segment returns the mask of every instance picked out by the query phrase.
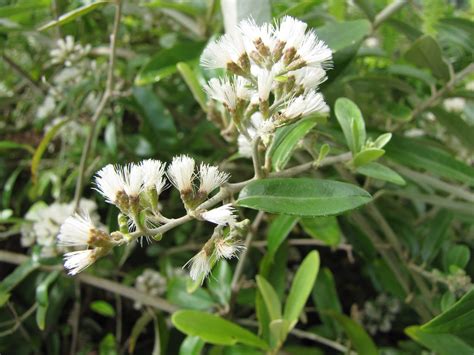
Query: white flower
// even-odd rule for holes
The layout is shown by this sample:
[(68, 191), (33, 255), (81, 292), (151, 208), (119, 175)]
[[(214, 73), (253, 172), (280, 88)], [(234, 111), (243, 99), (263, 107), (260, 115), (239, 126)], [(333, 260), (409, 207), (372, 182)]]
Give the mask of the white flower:
[(230, 175), (227, 173), (219, 171), (219, 170), (216, 166), (212, 166), (202, 163), (200, 166), (200, 170), (199, 174), (200, 178), (200, 186), (199, 191), (203, 192), (207, 194), (211, 192), (225, 183), (229, 179)]
[(127, 165), (123, 167), (122, 172), (123, 179), (124, 183), (124, 189), (127, 195), (131, 197), (136, 197), (143, 191), (144, 173), (140, 165), (134, 164), (127, 164)]
[(322, 83), (327, 79), (326, 75), (326, 71), (321, 67), (304, 67), (306, 68), (299, 69), (289, 73), (289, 75), (294, 75), (296, 84), (303, 87), (305, 90), (310, 89), (314, 89)]
[(148, 159), (141, 162), (140, 165), (142, 171), (143, 179), (143, 185), (145, 190), (156, 189), (158, 195), (162, 192), (166, 185), (165, 172), (166, 165), (158, 160)]
[(64, 266), (68, 271), (68, 275), (75, 275), (80, 272), (81, 272), (91, 265), (96, 261), (95, 249), (90, 249), (88, 250), (84, 250), (71, 252), (64, 254)]
[(213, 99), (224, 104), (229, 110), (235, 110), (239, 101), (240, 100), (249, 101), (251, 93), (247, 87), (248, 83), (244, 78), (239, 77), (232, 80), (232, 81), (227, 78), (212, 78), (204, 88), (208, 95)]
[(299, 47), (304, 37), (305, 32), (307, 27), (307, 24), (290, 16), (285, 16), (280, 22), (277, 26), (277, 28), (275, 31), (275, 35), (278, 41), (286, 44), (285, 49)]
[(324, 113), (328, 111), (328, 107), (324, 101), (322, 94), (318, 93), (312, 90), (302, 95), (297, 97), (290, 100), (285, 108), (281, 112), (285, 118), (290, 119), (308, 115), (316, 112), (320, 112)]
[(221, 258), (230, 259), (238, 256), (238, 254), (245, 248), (240, 242), (228, 239), (229, 238), (219, 238), (215, 243), (215, 251), (217, 259), (223, 259)]
[(211, 267), (209, 259), (205, 251), (201, 249), (201, 251), (188, 261), (183, 267), (184, 269), (189, 263), (190, 267), (190, 277), (195, 281), (201, 279), (203, 283), (205, 278), (209, 273), (211, 271)]
[(237, 31), (232, 32), (222, 36), (216, 40), (208, 44), (203, 53), (200, 61), (202, 66), (210, 69), (227, 68), (228, 64), (234, 63), (237, 64), (242, 55), (246, 53), (241, 34)]
[(192, 184), (194, 177), (194, 173), (195, 161), (190, 157), (186, 155), (179, 155), (181, 156), (174, 157), (168, 169), (167, 174), (173, 185), (181, 192), (192, 191)]
[(458, 113), (463, 111), (466, 105), (466, 101), (464, 98), (458, 97), (454, 97), (452, 98), (448, 98), (443, 101), (443, 105), (446, 111), (451, 112)]
[(273, 70), (260, 69), (260, 67), (257, 71), (256, 75), (257, 77), (257, 81), (258, 93), (260, 101), (267, 101), (269, 98), (270, 93), (274, 81), (275, 75), (275, 74)]
[(72, 62), (76, 61), (86, 55), (90, 51), (91, 47), (90, 44), (84, 47), (80, 44), (75, 44), (74, 38), (71, 36), (66, 36), (66, 39), (59, 39), (56, 43), (58, 46), (50, 51), (50, 55), (52, 59), (52, 63), (55, 64), (63, 63), (67, 66), (71, 66)]
[(105, 198), (107, 203), (115, 204), (117, 199), (117, 194), (124, 191), (124, 179), (119, 167), (116, 167), (110, 164), (103, 168), (97, 173), (95, 178), (96, 190), (102, 194)]
[(91, 232), (95, 230), (95, 226), (94, 226), (88, 213), (79, 214), (75, 213), (75, 214), (67, 218), (61, 226), (59, 235), (57, 236), (58, 241), (58, 245), (63, 246), (87, 246), (89, 243)]
[(323, 41), (319, 40), (314, 32), (310, 30), (304, 37), (299, 48), (297, 50), (299, 57), (305, 61), (305, 65), (315, 67), (323, 66), (324, 67), (328, 67), (331, 65), (332, 55), (332, 51)]
[(243, 36), (243, 42), (246, 49), (248, 53), (254, 52), (259, 52), (259, 48), (256, 46), (263, 44), (271, 52), (273, 49), (276, 41), (273, 35), (274, 28), (271, 24), (265, 23), (260, 26), (256, 24), (253, 18), (249, 18), (240, 22), (238, 26)]
[(238, 151), (240, 155), (244, 157), (251, 158), (252, 156), (252, 145), (250, 141), (242, 134), (241, 133), (238, 137)]
[(239, 153), (241, 156), (250, 158), (252, 155), (252, 141), (257, 137), (261, 137), (263, 142), (265, 145), (269, 138), (269, 135), (273, 133), (276, 129), (277, 125), (274, 120), (270, 118), (265, 120), (260, 112), (255, 112), (251, 117), (250, 121), (247, 127), (247, 133), (250, 138), (250, 141), (244, 134), (240, 134), (238, 138), (238, 143)]
[(219, 225), (231, 225), (236, 223), (235, 209), (229, 204), (227, 204), (203, 213), (201, 215), (202, 218), (212, 223)]

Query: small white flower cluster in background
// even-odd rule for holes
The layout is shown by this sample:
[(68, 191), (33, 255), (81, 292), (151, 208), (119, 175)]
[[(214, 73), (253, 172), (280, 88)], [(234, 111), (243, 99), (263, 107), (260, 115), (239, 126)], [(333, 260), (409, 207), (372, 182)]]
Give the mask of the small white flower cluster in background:
[[(159, 272), (151, 269), (146, 269), (135, 279), (135, 288), (139, 291), (153, 297), (157, 297), (161, 296), (166, 292), (167, 286), (167, 282), (166, 278), (162, 276)], [(138, 310), (144, 306), (139, 301), (135, 301), (134, 308)]]
[(364, 306), (359, 315), (361, 322), (370, 334), (374, 335), (379, 332), (388, 332), (392, 329), (392, 324), (401, 309), (401, 305), (399, 300), (384, 294), (379, 294), (375, 300), (365, 302)]
[[(24, 247), (29, 247), (36, 244), (41, 246), (41, 256), (48, 257), (56, 256), (65, 251), (64, 247), (58, 244), (56, 240), (60, 227), (73, 212), (74, 206), (70, 203), (58, 203), (56, 202), (49, 205), (42, 203), (35, 204), (25, 215), (26, 222), (22, 225), (21, 232), (21, 245)], [(99, 217), (96, 211), (98, 207), (93, 200), (81, 199), (81, 205), (83, 209), (90, 217), (94, 224), (99, 224)]]
[(50, 52), (51, 59), (53, 64), (63, 64), (69, 68), (73, 63), (78, 61), (88, 54), (91, 49), (90, 45), (83, 46), (79, 43), (75, 43), (74, 37), (70, 36), (67, 36), (63, 39), (57, 40), (56, 44), (56, 48), (52, 49)]
[(323, 41), (319, 40), (313, 30), (307, 31), (307, 24), (289, 16), (285, 17), (274, 25), (270, 24), (257, 25), (253, 19), (243, 20), (233, 31), (222, 36), (208, 45), (201, 57), (201, 66), (211, 69), (226, 69), (230, 75), (211, 79), (205, 87), (209, 100), (209, 119), (217, 123), (227, 135), (234, 127), (239, 133), (239, 150), (244, 157), (249, 155), (249, 146), (256, 137), (262, 137), (263, 143), (267, 144), (276, 128), (295, 122), (300, 119), (315, 114), (325, 114), (329, 111), (321, 94), (317, 92), (318, 86), (326, 80), (326, 70), (331, 66), (332, 52)]
[[(216, 232), (202, 249), (215, 256), (215, 260), (236, 257), (241, 249), (238, 231), (242, 230), (242, 222), (237, 222), (234, 208), (228, 204), (209, 210), (201, 209), (200, 205), (208, 199), (210, 194), (229, 180), (229, 174), (221, 171), (215, 166), (201, 163), (197, 170), (195, 159), (185, 155), (174, 157), (168, 168), (164, 162), (150, 159), (121, 166), (108, 164), (97, 173), (95, 179), (96, 190), (101, 193), (108, 203), (116, 205), (121, 211), (118, 218), (120, 230), (109, 234), (97, 228), (87, 213), (73, 215), (67, 218), (62, 225), (57, 240), (61, 247), (80, 247), (84, 249), (65, 254), (65, 266), (71, 275), (82, 271), (102, 256), (107, 254), (114, 246), (130, 242), (136, 239), (129, 235), (134, 232), (149, 237), (161, 238), (160, 232), (153, 232), (153, 228), (174, 221), (162, 215), (160, 205), (160, 195), (168, 187), (167, 178), (179, 191), (188, 215), (193, 218), (210, 222), (217, 225)], [(203, 263), (199, 253), (189, 262), (193, 265), (190, 275), (196, 280), (198, 274), (205, 277), (212, 267), (210, 262)], [(229, 226), (228, 236), (223, 237), (224, 226)]]

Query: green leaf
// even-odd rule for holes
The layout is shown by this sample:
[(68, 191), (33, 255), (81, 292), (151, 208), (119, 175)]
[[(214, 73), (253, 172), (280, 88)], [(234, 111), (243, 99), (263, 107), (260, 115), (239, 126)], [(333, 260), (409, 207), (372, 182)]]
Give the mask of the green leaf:
[(22, 144), (6, 140), (2, 141), (0, 141), (0, 151), (2, 151), (14, 149), (22, 149), (27, 151), (31, 153), (32, 154), (34, 154), (35, 149), (31, 146), (26, 144)]
[(204, 112), (208, 111), (207, 110), (207, 103), (206, 94), (205, 94), (201, 84), (200, 84), (196, 74), (187, 63), (179, 62), (176, 66), (179, 72), (182, 76), (196, 101), (198, 102)]
[(425, 332), (434, 334), (447, 333), (457, 335), (461, 337), (472, 335), (474, 331), (474, 289), (472, 289), (466, 294), (450, 308), (422, 326), (421, 329)]
[(178, 2), (158, 0), (153, 0), (150, 2), (142, 4), (148, 7), (155, 7), (176, 10), (191, 16), (195, 16), (197, 13), (202, 15), (205, 11), (205, 7), (199, 5), (203, 3), (190, 1), (184, 2)]
[(367, 164), (381, 157), (386, 152), (382, 149), (370, 148), (368, 148), (356, 154), (353, 160), (353, 163), (355, 167), (359, 167)]
[(418, 326), (412, 326), (405, 329), (405, 333), (413, 339), (431, 350), (435, 352), (439, 355), (450, 355), (454, 354), (459, 355), (473, 355), (474, 349), (455, 336), (450, 334), (431, 334), (423, 330)]
[(171, 318), (172, 322), (177, 329), (186, 334), (192, 336), (198, 336), (206, 342), (218, 345), (233, 345), (240, 343), (256, 347), (264, 350), (268, 349), (268, 345), (261, 339), (251, 332), (235, 324), (216, 315), (198, 311), (188, 310), (181, 310), (174, 313)]
[(179, 351), (179, 355), (200, 355), (202, 350), (204, 347), (205, 343), (200, 337), (196, 336), (187, 336), (181, 344), (180, 347)]
[(92, 3), (85, 5), (67, 13), (62, 15), (56, 20), (51, 21), (37, 29), (38, 31), (42, 31), (56, 26), (60, 26), (70, 22), (77, 18), (82, 16), (90, 12), (99, 7), (111, 2), (112, 1), (99, 0)]
[(414, 78), (420, 80), (424, 82), (429, 86), (437, 84), (435, 78), (425, 71), (414, 67), (409, 65), (393, 64), (387, 68), (387, 73), (403, 76)]
[(188, 308), (192, 308), (196, 309), (203, 310), (211, 309), (215, 303), (212, 298), (209, 294), (206, 289), (202, 288), (198, 288), (192, 293), (187, 293), (187, 280), (180, 278), (172, 278), (168, 284), (167, 291), (167, 299), (172, 303), (181, 307)]
[(356, 351), (360, 354), (369, 355), (378, 355), (379, 353), (373, 341), (361, 325), (356, 322), (350, 318), (340, 313), (331, 311), (327, 313), (340, 324), (349, 338)]
[(112, 333), (108, 333), (101, 341), (99, 345), (99, 355), (117, 355), (118, 353), (116, 347), (116, 341), (115, 337)]
[(135, 84), (141, 86), (155, 83), (177, 72), (177, 63), (190, 61), (198, 58), (204, 46), (203, 42), (181, 42), (170, 48), (161, 49), (158, 53), (149, 59), (140, 70), (135, 79)]
[(49, 305), (49, 301), (48, 290), (50, 286), (58, 277), (60, 275), (60, 271), (52, 271), (36, 288), (36, 299), (38, 306), (36, 313), (36, 321), (38, 326), (41, 331), (45, 329), (46, 318), (47, 312)]
[(261, 293), (269, 315), (271, 321), (276, 320), (282, 318), (281, 309), (281, 304), (277, 294), (271, 285), (263, 276), (257, 275), (256, 279), (258, 288)]
[(406, 59), (419, 67), (429, 68), (435, 77), (443, 80), (448, 81), (450, 76), (448, 66), (443, 59), (441, 50), (437, 42), (433, 38), (428, 35), (424, 35), (416, 40), (405, 54)]
[(141, 333), (143, 333), (146, 328), (147, 325), (152, 321), (153, 317), (152, 313), (150, 312), (144, 312), (140, 317), (135, 323), (132, 329), (131, 334), (129, 339), (129, 343), (128, 350), (130, 354), (133, 354), (138, 338), (139, 337)]
[(318, 251), (311, 251), (305, 258), (298, 269), (293, 280), (285, 305), (283, 318), (289, 321), (292, 329), (295, 326), (302, 311), (310, 295), (318, 273), (320, 262)]
[(453, 220), (453, 214), (445, 210), (440, 210), (435, 216), (431, 222), (429, 230), (422, 243), (421, 250), (421, 254), (422, 258), (425, 263), (429, 263), (436, 257), (440, 250), (442, 243), (449, 238), (449, 228)]
[(437, 107), (429, 110), (435, 115), (437, 121), (446, 128), (448, 132), (449, 132), (458, 138), (464, 146), (474, 152), (474, 140), (471, 138), (474, 137), (474, 127), (468, 124), (461, 118), (459, 114), (447, 112), (441, 108)]
[(415, 139), (410, 139), (398, 136), (394, 136), (389, 144), (385, 148), (386, 153), (385, 156), (401, 164), (416, 168), (424, 169), (436, 176), (441, 176), (451, 180), (455, 180), (472, 185), (474, 185), (474, 169), (464, 163), (453, 158), (452, 154), (438, 148), (432, 146), (423, 141)]
[(95, 301), (90, 304), (90, 309), (95, 312), (103, 316), (113, 318), (115, 317), (115, 311), (114, 307), (107, 302), (102, 300), (97, 300), (99, 301)]
[(312, 291), (312, 298), (316, 306), (316, 308), (323, 323), (328, 326), (331, 330), (333, 337), (336, 338), (342, 330), (336, 321), (327, 314), (325, 313), (330, 310), (338, 313), (342, 313), (342, 307), (337, 292), (333, 274), (331, 272), (328, 268), (323, 268), (319, 273), (315, 284)]
[(282, 345), (285, 340), (288, 334), (290, 327), (291, 326), (289, 321), (285, 319), (278, 319), (271, 321), (271, 322), (269, 326), (271, 338), (271, 342), (272, 348), (278, 347)]
[(11, 273), (1, 281), (0, 286), (0, 294), (8, 293), (12, 290), (31, 273), (39, 267), (39, 263), (35, 260), (29, 259), (23, 263), (19, 266)]
[(327, 244), (329, 246), (337, 246), (340, 242), (341, 236), (341, 232), (337, 220), (336, 216), (331, 216), (329, 217), (325, 217), (305, 218), (301, 219), (301, 224), (305, 232), (310, 235), (313, 239), (320, 240)]
[(229, 301), (231, 294), (231, 286), (232, 274), (231, 269), (228, 262), (224, 260), (221, 260), (216, 263), (218, 265), (213, 268), (212, 277), (209, 278), (208, 283), (208, 288), (211, 293), (215, 295), (220, 304), (227, 305)]
[(288, 236), (291, 232), (298, 221), (298, 217), (289, 215), (278, 215), (272, 222), (269, 228), (267, 236), (267, 255), (272, 259), (280, 246), (283, 242)]
[(337, 52), (345, 48), (356, 44), (364, 39), (371, 31), (371, 25), (369, 21), (362, 19), (358, 20), (341, 22), (334, 22), (315, 29), (315, 31), (319, 38), (325, 42), (333, 52)]
[(375, 148), (381, 149), (387, 144), (388, 144), (392, 137), (392, 133), (384, 133), (386, 134), (382, 134), (379, 136), (377, 138), (374, 142), (373, 145)]
[(38, 171), (40, 162), (43, 155), (52, 139), (53, 139), (61, 127), (69, 121), (67, 120), (62, 120), (52, 127), (45, 135), (36, 149), (31, 162), (31, 171), (33, 183), (36, 183), (38, 175)]
[(402, 176), (392, 169), (376, 162), (372, 162), (359, 167), (356, 170), (356, 172), (364, 175), (369, 177), (385, 181), (401, 186), (406, 185), (406, 181), (404, 180)]
[(449, 270), (453, 266), (461, 269), (465, 268), (470, 258), (470, 250), (467, 246), (463, 245), (456, 245), (448, 250), (443, 261), (444, 263), (445, 270)]
[(365, 124), (361, 113), (357, 105), (347, 98), (338, 98), (335, 104), (335, 115), (343, 131), (348, 146), (354, 155), (360, 151), (366, 140)]
[(296, 146), (304, 136), (306, 136), (316, 124), (315, 120), (305, 119), (298, 123), (290, 126), (291, 128), (287, 133), (285, 137), (275, 149), (272, 156), (272, 163), (274, 170), (278, 171), (283, 170), (290, 159)]
[(241, 206), (273, 213), (277, 213), (304, 216), (325, 216), (337, 214), (356, 208), (371, 201), (371, 195), (357, 186), (336, 181), (311, 179), (307, 178), (284, 178), (282, 179), (268, 179), (252, 181), (240, 192), (237, 204)]

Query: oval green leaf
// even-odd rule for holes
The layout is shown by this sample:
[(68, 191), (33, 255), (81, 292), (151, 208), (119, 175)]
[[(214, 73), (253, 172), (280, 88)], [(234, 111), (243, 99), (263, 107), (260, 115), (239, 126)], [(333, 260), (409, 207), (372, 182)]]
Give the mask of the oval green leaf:
[(389, 182), (401, 186), (406, 185), (406, 183), (402, 176), (401, 176), (395, 171), (390, 168), (376, 162), (372, 162), (359, 167), (356, 170), (356, 172), (361, 174), (372, 178)]
[(343, 131), (349, 149), (355, 154), (360, 151), (366, 140), (365, 122), (364, 121), (361, 112), (356, 104), (347, 98), (338, 98), (335, 104), (335, 115)]
[(358, 207), (369, 202), (371, 198), (370, 194), (357, 186), (341, 182), (328, 180), (321, 180), (306, 178), (282, 178), (280, 179), (266, 179), (253, 181), (246, 186), (240, 193), (237, 205), (268, 212), (304, 216), (323, 216), (339, 214)]
[(233, 323), (218, 316), (204, 312), (189, 310), (181, 310), (172, 315), (172, 322), (177, 329), (186, 334), (192, 336), (198, 336), (206, 342), (218, 345), (234, 345), (240, 343), (256, 347), (264, 350), (268, 349), (268, 345), (261, 339), (251, 332)]

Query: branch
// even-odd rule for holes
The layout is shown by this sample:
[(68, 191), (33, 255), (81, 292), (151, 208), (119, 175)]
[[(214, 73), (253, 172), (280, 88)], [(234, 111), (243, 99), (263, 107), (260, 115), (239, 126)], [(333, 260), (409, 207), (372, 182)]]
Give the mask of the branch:
[(407, 0), (395, 0), (395, 1), (391, 3), (387, 6), (379, 13), (376, 15), (373, 24), (373, 28), (375, 29), (377, 28), (390, 17), (394, 14), (400, 9), (407, 4)]
[(47, 90), (40, 84), (42, 83), (35, 80), (12, 59), (4, 53), (2, 53), (1, 56), (4, 61), (19, 75), (27, 81), (34, 90), (43, 95), (47, 94)]
[(410, 119), (414, 118), (427, 109), (435, 105), (439, 99), (443, 97), (446, 93), (452, 90), (455, 84), (473, 72), (474, 72), (474, 63), (470, 63), (466, 68), (454, 75), (452, 77), (445, 85), (442, 89), (433, 93), (430, 98), (415, 107), (414, 111), (413, 111)]
[(89, 133), (84, 146), (81, 157), (78, 177), (75, 190), (74, 201), (75, 211), (79, 208), (84, 182), (84, 177), (86, 169), (87, 161), (91, 147), (97, 124), (102, 113), (113, 94), (114, 76), (113, 74), (115, 65), (116, 57), (117, 36), (119, 30), (122, 11), (122, 0), (117, 0), (115, 7), (115, 13), (113, 29), (110, 39), (110, 50), (106, 86), (105, 90), (95, 112), (92, 117), (90, 124), (91, 124)]

